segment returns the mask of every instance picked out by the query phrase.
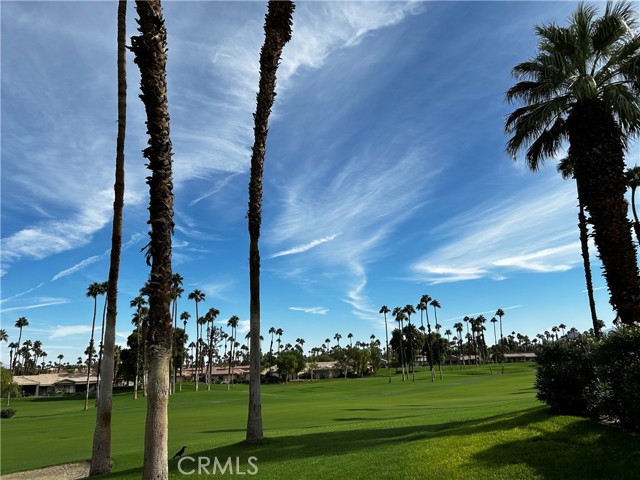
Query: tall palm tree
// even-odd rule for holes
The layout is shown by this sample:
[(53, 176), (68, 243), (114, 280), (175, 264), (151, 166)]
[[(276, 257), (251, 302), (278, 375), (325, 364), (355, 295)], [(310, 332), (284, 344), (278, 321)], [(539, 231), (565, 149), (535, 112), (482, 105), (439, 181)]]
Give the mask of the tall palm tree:
[(385, 328), (386, 348), (387, 356), (387, 366), (389, 382), (390, 383), (392, 382), (391, 377), (391, 370), (390, 355), (389, 348), (388, 331), (387, 320), (386, 316), (389, 311), (388, 307), (384, 304), (380, 309), (379, 313), (383, 314), (384, 318)]
[(629, 168), (625, 171), (625, 178), (627, 187), (631, 189), (631, 205), (634, 218), (633, 225), (637, 240), (640, 244), (640, 222), (636, 208), (635, 195), (637, 189), (640, 185), (640, 166), (636, 166)]
[(403, 338), (404, 334), (403, 322), (406, 317), (405, 313), (401, 307), (395, 307), (392, 312), (392, 314), (395, 318), (399, 325), (400, 353), (401, 368), (402, 374), (402, 381), (404, 382), (408, 377), (408, 372), (405, 376), (405, 367), (404, 342)]
[(555, 155), (565, 140), (569, 141), (569, 156), (574, 160), (574, 173), (582, 201), (591, 218), (596, 243), (611, 297), (611, 303), (624, 324), (640, 323), (640, 283), (636, 251), (627, 214), (624, 153), (630, 136), (640, 133), (640, 103), (636, 100), (640, 92), (640, 68), (637, 59), (640, 54), (640, 36), (636, 30), (638, 23), (631, 4), (608, 2), (603, 16), (598, 17), (598, 8), (580, 3), (572, 15), (569, 26), (561, 27), (554, 24), (535, 27), (539, 40), (537, 56), (513, 68), (513, 75), (519, 82), (507, 91), (507, 101), (524, 103), (506, 119), (505, 130), (512, 135), (506, 149), (514, 157), (521, 148), (527, 147), (526, 160), (530, 169), (537, 170), (544, 160)]
[(94, 347), (94, 340), (95, 322), (97, 310), (97, 296), (102, 294), (103, 288), (101, 283), (95, 282), (90, 284), (85, 295), (88, 297), (93, 298), (94, 302), (93, 315), (92, 321), (90, 341), (88, 350), (86, 390), (84, 409), (85, 411), (88, 409), (88, 405), (90, 381), (90, 375), (93, 355)]
[[(173, 302), (172, 305), (171, 317), (173, 321), (173, 325), (174, 333), (177, 328), (178, 310), (178, 300), (184, 292), (182, 286), (184, 278), (178, 273), (172, 273), (171, 290), (171, 298)], [(174, 371), (171, 379), (171, 393), (175, 393), (175, 386), (177, 378), (176, 353), (177, 347), (175, 343), (175, 334), (172, 338), (172, 354), (171, 369)]]
[(334, 339), (335, 339), (337, 343), (337, 347), (339, 348), (340, 347), (339, 342), (342, 337), (339, 333), (337, 333), (334, 335)]
[(98, 356), (96, 372), (97, 379), (96, 384), (96, 396), (95, 400), (97, 405), (99, 397), (100, 389), (100, 374), (103, 349), (104, 335), (106, 318), (108, 297), (106, 297), (108, 288), (108, 281), (101, 283), (101, 290), (100, 295), (105, 295), (105, 300), (103, 306), (103, 311), (101, 329), (101, 334), (98, 351)]
[(214, 325), (215, 320), (220, 313), (218, 309), (212, 307), (208, 311), (205, 317), (208, 323), (210, 323), (208, 339), (208, 351), (207, 374), (207, 389), (210, 390), (211, 388), (211, 370), (213, 350), (213, 340), (215, 333), (216, 328)]
[(232, 360), (234, 357), (234, 349), (236, 337), (236, 331), (239, 321), (239, 316), (233, 315), (227, 322), (227, 326), (231, 328), (231, 340), (232, 338), (231, 346), (231, 350), (229, 360), (229, 370), (228, 377), (227, 390), (229, 390), (232, 382), (233, 368)]
[(353, 335), (352, 333), (348, 333), (347, 337), (348, 337), (350, 344), (350, 346), (353, 346), (352, 341)]
[[(444, 333), (447, 337), (447, 344), (449, 349), (449, 353), (451, 350), (451, 341), (450, 336), (452, 335), (452, 331), (450, 329), (446, 329)], [(452, 363), (451, 354), (448, 355), (449, 359), (450, 369), (452, 369)]]
[(134, 381), (134, 400), (137, 400), (139, 375), (140, 351), (143, 343), (141, 338), (142, 310), (147, 303), (143, 296), (139, 295), (130, 301), (130, 306), (136, 308), (136, 314), (134, 317), (137, 333), (137, 342), (136, 365)]
[(463, 326), (461, 322), (456, 322), (454, 325), (454, 329), (455, 329), (457, 333), (459, 346), (458, 345), (459, 354), (462, 359), (461, 367), (464, 366), (463, 348), (462, 335), (463, 330)]
[(32, 347), (33, 355), (33, 359), (34, 373), (37, 373), (37, 362), (38, 360), (41, 356), (43, 352), (41, 348), (43, 343), (39, 340), (35, 340), (33, 343)]
[(273, 355), (273, 348), (274, 334), (276, 333), (276, 329), (274, 327), (270, 327), (269, 331), (268, 332), (271, 336), (269, 354), (269, 366), (267, 375), (271, 375), (271, 371)]
[(558, 326), (559, 329), (562, 330), (562, 335), (564, 338), (566, 326), (564, 323), (560, 323)]
[(284, 46), (291, 38), (292, 17), (295, 6), (291, 1), (269, 0), (264, 26), (265, 40), (260, 55), (260, 76), (256, 110), (254, 117), (254, 142), (251, 159), (251, 175), (249, 187), (248, 226), (250, 241), (249, 263), (250, 271), (250, 328), (251, 334), (249, 403), (246, 440), (250, 442), (260, 441), (263, 437), (260, 390), (260, 266), (259, 241), (262, 217), (262, 189), (269, 116), (275, 99), (276, 73)]
[(435, 374), (433, 356), (433, 348), (431, 332), (431, 328), (429, 319), (428, 306), (432, 300), (431, 296), (427, 294), (421, 295), (420, 303), (425, 305), (425, 317), (427, 324), (427, 336), (426, 340), (427, 356), (430, 368), (431, 378), (432, 382), (436, 381), (435, 380)]
[(442, 327), (438, 324), (437, 315), (437, 309), (442, 308), (437, 299), (433, 299), (428, 303), (434, 308), (434, 318), (437, 336), (436, 347), (436, 357), (438, 364), (439, 372), (441, 381), (443, 377), (441, 365), (441, 356), (439, 336), (439, 328)]
[(149, 137), (148, 147), (143, 152), (152, 175), (147, 179), (150, 191), (150, 203), (149, 208), (151, 229), (146, 261), (151, 264), (149, 303), (149, 379), (143, 472), (143, 479), (168, 479), (168, 428), (169, 372), (172, 338), (172, 327), (170, 307), (171, 297), (171, 244), (173, 229), (172, 154), (167, 97), (166, 68), (167, 53), (166, 32), (160, 0), (136, 0), (136, 6), (139, 17), (139, 35), (131, 39), (131, 48), (135, 55), (135, 62), (140, 68), (142, 97), (146, 112)]
[(8, 335), (6, 329), (0, 329), (0, 341), (8, 342)]
[(498, 321), (495, 317), (495, 316), (490, 319), (490, 321), (493, 325), (494, 337), (494, 343), (496, 351), (496, 357), (498, 358), (498, 362), (501, 366), (502, 364), (502, 359), (500, 355), (498, 355), (498, 345), (497, 341), (496, 324)]
[[(504, 349), (503, 328), (502, 318), (505, 314), (505, 313), (503, 309), (499, 308), (496, 312), (495, 315), (499, 317), (500, 329), (500, 352), (501, 358), (504, 358)], [(501, 373), (504, 374), (504, 366), (505, 365), (501, 364)]]
[(205, 293), (197, 289), (190, 293), (189, 292), (188, 299), (193, 300), (195, 304), (196, 335), (196, 354), (195, 377), (195, 391), (199, 391), (199, 377), (200, 349), (199, 347), (200, 343), (198, 340), (201, 339), (201, 334), (199, 329), (199, 325), (202, 325), (201, 320), (199, 316), (198, 310), (198, 306), (200, 302), (205, 301), (206, 297)]
[(408, 366), (411, 370), (412, 376), (412, 381), (416, 382), (415, 381), (414, 355), (413, 348), (414, 339), (411, 336), (412, 329), (411, 328), (411, 314), (416, 313), (415, 309), (412, 304), (407, 304), (402, 311), (406, 314), (409, 328), (408, 331), (408, 337), (410, 360), (409, 358)]
[[(19, 317), (15, 323), (15, 327), (20, 329), (19, 330), (19, 338), (17, 342), (17, 347), (15, 348), (19, 348), (21, 341), (22, 332), (23, 328), (29, 325), (29, 320), (25, 317)], [(15, 364), (17, 359), (17, 355), (18, 354), (14, 355), (13, 363), (11, 368), (14, 372), (15, 375)]]
[[(580, 193), (579, 184), (578, 187), (578, 204), (579, 210), (578, 214), (579, 220), (579, 234), (581, 246), (581, 253), (583, 260), (583, 267), (585, 272), (585, 276), (590, 312), (595, 335), (599, 337), (601, 333), (599, 327), (596, 311), (590, 260), (588, 242), (589, 237), (588, 224), (583, 204)], [(557, 169), (564, 179), (574, 178), (574, 164), (571, 157), (567, 156), (559, 162)]]
[(205, 365), (204, 356), (209, 353), (204, 351), (204, 349), (208, 344), (203, 340), (203, 335), (204, 327), (208, 322), (206, 315), (205, 316), (199, 317), (196, 322), (197, 337), (196, 350), (196, 376), (195, 391), (199, 391), (199, 378)]
[[(183, 326), (185, 334), (186, 335), (187, 324), (189, 317), (190, 319), (190, 314), (186, 311), (185, 311), (181, 313), (180, 318), (183, 322)], [(182, 370), (183, 366), (185, 362), (186, 354), (185, 357), (181, 363), (180, 368), (180, 378), (181, 376), (180, 385), (180, 391), (182, 391), (182, 386), (184, 378), (183, 379)]]

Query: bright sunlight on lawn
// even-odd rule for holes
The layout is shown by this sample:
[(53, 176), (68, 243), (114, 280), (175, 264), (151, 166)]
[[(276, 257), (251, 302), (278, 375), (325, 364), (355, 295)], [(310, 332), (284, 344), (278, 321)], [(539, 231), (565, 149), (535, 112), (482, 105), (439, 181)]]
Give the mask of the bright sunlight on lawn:
[[(640, 436), (581, 418), (554, 416), (534, 398), (534, 365), (507, 365), (505, 375), (489, 375), (488, 369), (446, 370), (444, 381), (431, 382), (426, 367), (419, 371), (415, 382), (403, 382), (395, 376), (391, 385), (383, 374), (375, 378), (305, 382), (264, 386), (263, 401), (266, 440), (259, 446), (248, 446), (243, 442), (246, 424), (247, 386), (238, 384), (229, 392), (221, 384), (208, 391), (193, 392), (191, 385), (170, 398), (170, 454), (185, 446), (190, 457), (218, 458), (222, 464), (231, 456), (245, 473), (252, 470), (247, 459), (255, 456), (258, 473), (252, 477), (263, 479), (338, 478), (539, 479), (635, 478), (640, 468)], [(90, 458), (95, 409), (82, 412), (83, 398), (68, 399), (20, 399), (11, 403), (18, 413), (14, 418), (2, 421), (2, 474)], [(146, 400), (133, 401), (128, 393), (115, 395), (113, 421), (113, 445), (114, 471), (108, 478), (140, 478)], [(171, 478), (187, 478), (178, 471), (177, 459), (170, 461)], [(186, 459), (182, 470), (192, 471), (198, 464)]]

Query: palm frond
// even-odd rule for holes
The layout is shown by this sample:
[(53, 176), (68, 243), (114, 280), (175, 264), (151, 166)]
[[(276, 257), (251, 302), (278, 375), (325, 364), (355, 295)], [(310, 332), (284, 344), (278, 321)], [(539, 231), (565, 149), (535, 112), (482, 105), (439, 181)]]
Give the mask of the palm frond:
[(562, 144), (568, 137), (568, 131), (565, 120), (559, 116), (551, 127), (542, 131), (528, 148), (525, 157), (528, 165), (531, 170), (536, 171), (546, 158), (550, 158), (556, 154), (560, 148)]
[(626, 85), (622, 83), (614, 83), (605, 87), (602, 92), (602, 98), (606, 105), (610, 107), (615, 116), (624, 137), (634, 136), (640, 133), (640, 100), (636, 94)]
[[(513, 135), (507, 142), (506, 152), (515, 158), (519, 150), (527, 148), (526, 160), (529, 166), (534, 171), (538, 169), (538, 165), (543, 163), (545, 159), (555, 154), (566, 134), (564, 119), (572, 103), (570, 96), (558, 96), (549, 101), (525, 106), (517, 109), (508, 116), (505, 125), (505, 132)], [(531, 150), (532, 145), (536, 146)], [(538, 139), (542, 136), (542, 140)]]

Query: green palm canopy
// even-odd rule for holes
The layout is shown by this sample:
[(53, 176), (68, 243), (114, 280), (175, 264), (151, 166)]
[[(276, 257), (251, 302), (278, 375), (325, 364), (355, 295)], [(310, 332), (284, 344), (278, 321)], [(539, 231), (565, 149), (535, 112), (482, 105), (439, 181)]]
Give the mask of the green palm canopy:
[(530, 169), (536, 171), (545, 160), (558, 155), (565, 142), (569, 142), (569, 155), (574, 162), (574, 174), (583, 204), (589, 212), (594, 229), (594, 239), (602, 261), (612, 303), (623, 323), (629, 324), (640, 321), (640, 283), (625, 194), (624, 154), (630, 138), (640, 133), (640, 39), (637, 16), (629, 3), (607, 3), (604, 14), (600, 17), (596, 7), (580, 3), (570, 18), (567, 27), (553, 24), (534, 27), (538, 40), (538, 51), (535, 57), (514, 67), (512, 74), (518, 81), (506, 94), (507, 102), (523, 104), (508, 116), (504, 128), (511, 136), (507, 144), (507, 152), (515, 158), (519, 150), (526, 149), (525, 159)]

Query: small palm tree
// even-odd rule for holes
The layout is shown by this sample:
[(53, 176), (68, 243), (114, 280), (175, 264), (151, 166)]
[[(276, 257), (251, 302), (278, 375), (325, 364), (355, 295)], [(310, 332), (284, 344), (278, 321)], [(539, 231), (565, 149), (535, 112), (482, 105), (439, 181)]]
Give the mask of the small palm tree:
[[(19, 328), (19, 338), (17, 342), (18, 348), (21, 343), (21, 339), (22, 333), (23, 328), (29, 325), (29, 320), (25, 317), (19, 317), (15, 324), (15, 328)], [(17, 353), (14, 357), (12, 366), (12, 370), (13, 370), (15, 375), (15, 363), (17, 359)]]
[(441, 381), (443, 378), (441, 363), (441, 355), (439, 337), (439, 330), (440, 326), (437, 319), (437, 309), (442, 308), (437, 299), (433, 299), (428, 303), (434, 308), (434, 318), (437, 335), (436, 348), (436, 358), (437, 358), (440, 377)]
[(411, 328), (411, 314), (416, 313), (415, 309), (412, 304), (407, 304), (402, 311), (406, 314), (409, 328), (408, 329), (408, 334), (409, 332), (408, 338), (410, 359), (408, 365), (411, 370), (412, 376), (412, 381), (416, 382), (415, 381), (414, 355), (413, 348), (414, 339), (411, 336), (412, 329)]
[(233, 365), (232, 360), (234, 357), (234, 349), (236, 337), (236, 330), (239, 323), (239, 316), (233, 315), (227, 322), (227, 326), (231, 328), (231, 337), (232, 341), (231, 344), (231, 348), (229, 360), (229, 375), (228, 373), (229, 380), (227, 384), (227, 390), (229, 390), (233, 381)]
[[(199, 303), (205, 301), (206, 296), (205, 293), (197, 289), (190, 293), (189, 292), (188, 299), (193, 300), (195, 303), (196, 334), (196, 339), (201, 339), (201, 334), (198, 326), (202, 325), (200, 317), (199, 318), (198, 307)], [(199, 341), (196, 345), (196, 356), (195, 379), (195, 391), (198, 391), (199, 387), (199, 374), (198, 370), (200, 361), (200, 351), (199, 347), (200, 343)]]
[(404, 338), (403, 340), (404, 333), (403, 322), (406, 317), (401, 307), (395, 307), (392, 312), (392, 314), (395, 318), (399, 325), (400, 353), (401, 368), (402, 374), (402, 381), (404, 382), (408, 377), (408, 372), (405, 376), (405, 364), (406, 366), (404, 351)]
[(379, 313), (383, 314), (384, 318), (385, 328), (386, 348), (387, 358), (387, 366), (389, 382), (390, 383), (392, 382), (391, 375), (391, 367), (389, 347), (388, 331), (387, 320), (386, 316), (389, 311), (388, 307), (384, 304), (380, 309)]
[(213, 340), (217, 329), (214, 325), (215, 320), (220, 313), (218, 309), (211, 307), (205, 316), (205, 320), (211, 325), (207, 328), (208, 334), (208, 347), (207, 378), (207, 390), (211, 390), (211, 370), (212, 366), (213, 346)]
[(632, 239), (627, 205), (624, 154), (630, 137), (640, 132), (640, 104), (637, 100), (640, 90), (638, 59), (640, 52), (640, 42), (637, 30), (638, 23), (630, 2), (608, 2), (604, 14), (599, 18), (597, 8), (583, 3), (579, 4), (566, 28), (553, 24), (534, 27), (539, 40), (537, 56), (513, 68), (513, 75), (519, 82), (507, 91), (507, 100), (524, 104), (507, 117), (505, 131), (511, 135), (506, 150), (515, 158), (520, 149), (526, 148), (526, 163), (535, 172), (545, 159), (554, 157), (567, 139), (581, 200), (590, 215), (596, 243), (611, 297), (611, 303), (617, 311), (622, 323), (630, 325), (640, 321), (640, 283), (635, 246)]
[(102, 294), (103, 290), (103, 286), (102, 283), (94, 282), (87, 288), (86, 296), (94, 299), (94, 304), (90, 339), (88, 351), (87, 368), (86, 393), (85, 398), (84, 410), (88, 410), (88, 405), (90, 381), (90, 376), (92, 360), (94, 348), (94, 340), (95, 322), (97, 310), (97, 296)]

